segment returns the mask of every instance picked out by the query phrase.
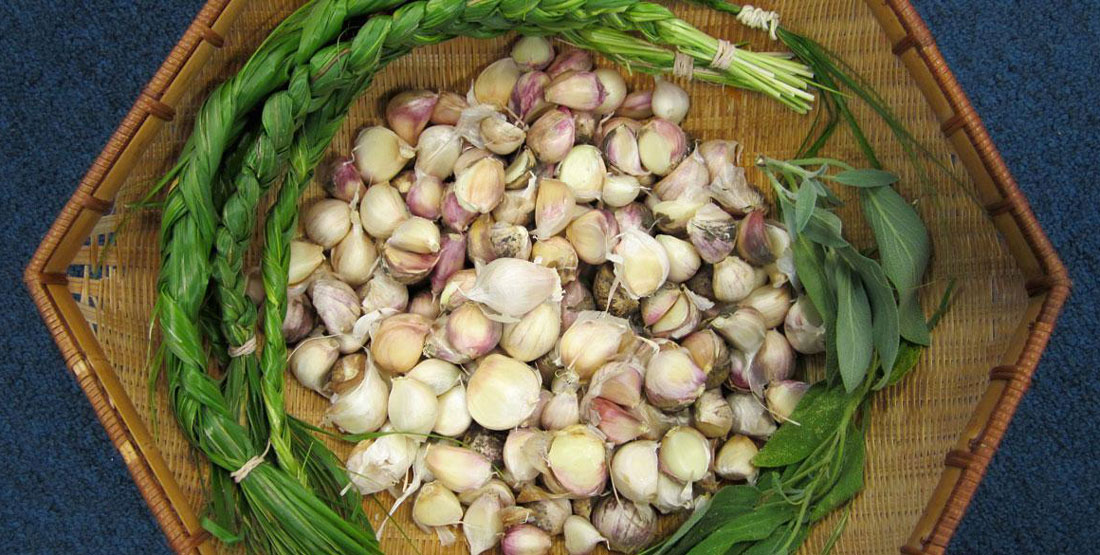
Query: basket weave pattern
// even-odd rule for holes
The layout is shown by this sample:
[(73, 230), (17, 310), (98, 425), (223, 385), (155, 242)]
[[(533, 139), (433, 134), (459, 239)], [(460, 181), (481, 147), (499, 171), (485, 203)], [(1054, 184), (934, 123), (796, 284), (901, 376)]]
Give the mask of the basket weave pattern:
[[(902, 121), (950, 167), (959, 184), (934, 169), (924, 185), (883, 125), (867, 125), (868, 136), (888, 167), (903, 173), (902, 194), (913, 200), (931, 230), (935, 254), (923, 302), (930, 308), (953, 277), (961, 292), (937, 331), (929, 354), (909, 379), (875, 398), (868, 449), (867, 490), (855, 501), (839, 553), (943, 553), (1027, 386), (1070, 287), (1066, 273), (922, 22), (906, 0), (803, 2), (789, 0), (773, 3), (788, 26), (807, 33), (844, 57), (880, 91)], [(191, 128), (191, 116), (211, 88), (236, 70), (269, 31), (297, 5), (292, 1), (210, 0), (137, 101), (54, 224), (26, 271), (27, 284), (66, 360), (175, 550), (211, 552), (217, 548), (197, 523), (202, 507), (202, 465), (176, 428), (162, 386), (149, 398), (146, 361), (156, 340), (149, 325), (159, 256), (157, 248), (158, 212), (126, 208), (173, 163)], [(789, 158), (811, 123), (771, 101), (735, 90), (692, 84), (687, 87), (694, 105), (684, 128), (697, 139), (736, 138), (746, 145), (746, 165), (759, 153)], [(354, 108), (331, 151), (347, 153), (356, 128), (378, 122), (381, 104), (392, 91), (416, 87), (465, 90), (480, 67), (504, 54), (510, 37), (484, 41), (460, 39), (417, 51), (384, 70)], [(673, 10), (708, 33), (732, 40), (748, 40), (757, 51), (770, 48), (763, 34), (744, 30), (731, 17), (678, 3)], [(288, 409), (317, 423), (326, 402), (288, 380)], [(449, 552), (411, 526), (406, 505), (397, 520), (423, 553)], [(856, 245), (869, 237), (854, 205), (840, 212)], [(825, 154), (858, 161), (854, 144), (842, 131)], [(808, 552), (820, 551), (836, 515), (819, 526), (807, 543)], [(383, 547), (396, 553), (404, 547), (396, 526), (387, 526)], [(856, 103), (857, 116), (864, 122), (875, 122), (869, 111)], [(321, 195), (315, 183), (302, 201), (307, 204)], [(380, 505), (370, 505), (373, 523), (382, 520)], [(634, 76), (631, 85), (644, 86), (648, 78)]]

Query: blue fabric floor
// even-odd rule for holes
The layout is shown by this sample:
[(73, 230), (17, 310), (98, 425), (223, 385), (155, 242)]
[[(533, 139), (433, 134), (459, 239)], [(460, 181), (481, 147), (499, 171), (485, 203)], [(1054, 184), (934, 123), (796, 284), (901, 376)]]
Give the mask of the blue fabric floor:
[[(71, 379), (20, 283), (21, 271), (53, 218), (136, 96), (200, 6), (200, 0), (63, 2), (25, 0), (0, 3), (0, 175), (5, 182), (0, 199), (8, 246), (0, 272), (0, 345), (6, 357), (0, 369), (0, 485), (0, 553), (166, 553), (166, 542), (75, 382)], [(954, 553), (1047, 553), (1088, 552), (1100, 549), (1100, 485), (1100, 441), (1095, 432), (1100, 413), (1098, 287), (1093, 272), (1100, 271), (1100, 221), (1096, 191), (1100, 120), (1100, 21), (1096, 1), (1036, 2), (1032, 0), (914, 0), (1070, 269), (1077, 288), (1036, 378), (951, 547)]]

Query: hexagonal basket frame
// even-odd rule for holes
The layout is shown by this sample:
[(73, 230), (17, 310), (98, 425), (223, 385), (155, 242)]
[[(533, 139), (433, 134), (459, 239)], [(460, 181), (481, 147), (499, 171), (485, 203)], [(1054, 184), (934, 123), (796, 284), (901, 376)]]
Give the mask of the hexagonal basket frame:
[[(70, 274), (69, 267), (86, 262), (100, 246), (88, 238), (107, 235), (99, 225), (131, 169), (163, 124), (175, 117), (174, 107), (235, 21), (248, 0), (209, 0), (127, 114), (47, 233), (25, 272), (24, 281), (66, 363), (125, 462), (140, 491), (175, 551), (212, 552), (213, 548), (141, 418), (115, 374), (84, 312), (88, 307), (75, 299), (94, 293), (94, 276)], [(1001, 363), (991, 370), (989, 385), (953, 448), (945, 456), (943, 473), (909, 539), (900, 549), (904, 554), (943, 553), (979, 484), (1030, 381), (1071, 288), (1067, 273), (976, 113), (951, 72), (923, 21), (907, 0), (867, 2), (893, 45), (892, 52), (902, 59), (941, 124), (941, 129), (974, 180), (980, 199), (1025, 277), (1028, 302), (1023, 318)]]

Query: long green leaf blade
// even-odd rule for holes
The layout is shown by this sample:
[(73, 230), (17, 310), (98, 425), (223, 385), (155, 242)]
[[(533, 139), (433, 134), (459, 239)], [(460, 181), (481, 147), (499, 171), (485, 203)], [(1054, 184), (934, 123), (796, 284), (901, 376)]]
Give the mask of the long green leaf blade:
[(871, 307), (862, 282), (845, 267), (841, 265), (836, 273), (837, 291), (837, 306), (836, 339), (840, 374), (846, 390), (850, 392), (858, 388), (864, 377), (871, 363), (873, 352)]

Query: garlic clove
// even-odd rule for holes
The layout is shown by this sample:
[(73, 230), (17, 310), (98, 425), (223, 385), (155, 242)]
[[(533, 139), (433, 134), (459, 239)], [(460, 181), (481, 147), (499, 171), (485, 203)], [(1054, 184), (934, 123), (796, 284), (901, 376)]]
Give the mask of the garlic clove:
[(434, 268), (439, 258), (439, 252), (422, 254), (404, 250), (389, 244), (385, 244), (381, 251), (383, 265), (388, 274), (402, 284), (414, 284), (426, 278)]
[(361, 131), (356, 138), (353, 150), (353, 157), (362, 178), (369, 185), (379, 184), (388, 181), (398, 174), (408, 161), (415, 157), (416, 152), (413, 147), (388, 128), (380, 126), (372, 126)]
[(619, 447), (612, 458), (610, 472), (613, 486), (618, 494), (636, 503), (647, 504), (656, 501), (659, 470), (657, 450), (658, 446), (657, 442), (646, 440), (635, 440)]
[(309, 291), (313, 305), (329, 333), (338, 334), (350, 332), (361, 312), (358, 297), (353, 289), (347, 284), (340, 280), (328, 278), (316, 279), (310, 286)]
[(791, 306), (784, 319), (784, 334), (788, 341), (795, 350), (804, 354), (816, 354), (824, 351), (825, 345), (825, 328), (821, 317), (808, 297), (804, 295), (798, 298)]
[(625, 320), (594, 311), (585, 311), (580, 314), (575, 322), (564, 332), (559, 341), (558, 348), (561, 360), (565, 367), (576, 372), (582, 381), (587, 381), (596, 370), (624, 349), (634, 339), (629, 323)]
[(306, 234), (309, 239), (327, 249), (335, 246), (346, 236), (351, 227), (351, 211), (347, 202), (335, 199), (322, 199), (312, 206), (303, 216), (303, 224)]
[(613, 113), (622, 105), (627, 93), (625, 81), (620, 73), (613, 69), (605, 68), (601, 68), (594, 71), (605, 93), (603, 100), (594, 110), (595, 114), (605, 115)]
[(730, 356), (730, 371), (727, 382), (730, 389), (737, 391), (747, 391), (751, 389), (750, 376), (750, 361), (746, 354), (740, 351), (734, 350)]
[(795, 353), (782, 334), (775, 330), (767, 330), (762, 345), (752, 358), (747, 375), (750, 389), (755, 393), (760, 394), (766, 384), (786, 380), (793, 375), (795, 367)]
[(737, 228), (736, 242), (738, 254), (748, 262), (756, 266), (762, 266), (775, 262), (775, 257), (772, 251), (768, 238), (762, 210), (755, 210), (746, 215)]
[(572, 49), (558, 54), (546, 71), (553, 77), (569, 71), (591, 71), (594, 66), (593, 58), (591, 53), (585, 50)]
[(504, 119), (488, 117), (482, 120), (480, 130), (486, 149), (496, 154), (503, 155), (510, 154), (520, 147), (524, 142), (526, 134), (522, 129)]
[(323, 252), (324, 248), (319, 245), (304, 241), (292, 241), (290, 247), (290, 258), (288, 279), (288, 283), (294, 284), (301, 282), (310, 276), (321, 264), (325, 259)]
[(652, 101), (653, 91), (635, 91), (628, 93), (625, 97), (623, 102), (616, 111), (616, 115), (622, 116), (635, 119), (645, 119), (653, 116)]
[(650, 232), (656, 223), (653, 213), (643, 204), (639, 202), (632, 202), (614, 211), (614, 216), (620, 230), (624, 231), (629, 228), (636, 228), (646, 232)]
[(602, 155), (598, 149), (591, 145), (575, 145), (557, 167), (557, 175), (558, 179), (568, 185), (574, 196), (579, 201), (586, 202), (600, 199), (606, 172)]
[[(572, 511), (571, 505), (568, 499), (558, 498), (543, 498), (528, 503), (521, 508), (526, 510), (525, 521), (547, 532), (552, 536), (556, 536), (562, 534), (566, 518), (571, 515)], [(529, 486), (527, 490), (532, 490), (536, 486)]]
[(720, 388), (706, 390), (693, 405), (693, 426), (708, 438), (723, 438), (729, 433), (733, 423), (733, 414), (729, 404), (725, 401)]
[(447, 320), (446, 330), (448, 343), (462, 356), (472, 359), (479, 358), (494, 349), (499, 342), (502, 334), (502, 325), (488, 318), (478, 304), (473, 302), (467, 302), (453, 310)]
[(492, 211), (502, 199), (504, 192), (504, 168), (501, 160), (491, 157), (485, 157), (458, 173), (455, 185), (455, 196), (461, 206), (468, 211), (485, 214)]
[(667, 233), (676, 233), (685, 232), (688, 224), (695, 213), (705, 203), (696, 199), (684, 198), (668, 201), (653, 202), (654, 196), (647, 200), (653, 213), (659, 229)]
[(430, 121), (434, 124), (453, 125), (457, 124), (462, 111), (468, 107), (465, 97), (456, 93), (445, 91), (440, 93), (437, 100), (430, 117)]
[(690, 239), (703, 261), (714, 264), (723, 260), (733, 251), (736, 232), (736, 223), (730, 215), (713, 203), (706, 203), (697, 209), (687, 225), (687, 232)]
[(505, 470), (515, 484), (520, 484), (533, 481), (538, 477), (540, 473), (548, 471), (545, 461), (546, 452), (549, 448), (550, 435), (540, 430), (528, 428), (518, 428), (510, 431), (503, 447), (503, 460)]
[(660, 118), (653, 118), (643, 126), (638, 135), (638, 144), (640, 160), (645, 169), (657, 175), (665, 175), (672, 171), (687, 154), (687, 140), (682, 129), (674, 123)]
[(547, 300), (556, 301), (562, 298), (561, 284), (556, 272), (550, 269), (528, 261), (510, 258), (499, 258), (480, 268), (473, 288), (465, 292), (466, 298), (483, 304), (506, 320), (516, 320)]
[(566, 236), (576, 251), (580, 260), (593, 265), (601, 264), (606, 261), (616, 243), (616, 237), (619, 233), (618, 224), (613, 214), (605, 210), (596, 209), (588, 211), (572, 220), (566, 228)]
[(473, 84), (473, 95), (478, 103), (487, 104), (502, 108), (507, 106), (516, 83), (520, 76), (521, 71), (515, 60), (509, 57), (500, 59), (486, 67), (479, 75)]
[(329, 374), (339, 355), (338, 343), (334, 338), (321, 338), (308, 339), (299, 344), (291, 354), (288, 363), (289, 368), (299, 382), (304, 386), (327, 397), (329, 393), (327, 386)]
[(362, 495), (369, 495), (383, 491), (397, 484), (405, 475), (414, 462), (417, 450), (417, 443), (404, 435), (395, 434), (382, 436), (376, 439), (369, 439), (359, 442), (351, 452), (346, 463), (349, 480)]
[(398, 282), (388, 275), (383, 269), (379, 268), (374, 271), (370, 280), (358, 289), (357, 294), (361, 300), (360, 304), (364, 315), (390, 309), (394, 312), (404, 312), (409, 302), (408, 290), (406, 286)]
[(652, 336), (656, 338), (681, 339), (697, 329), (702, 319), (701, 310), (712, 305), (710, 301), (696, 296), (685, 288), (681, 287), (677, 291), (674, 304), (653, 323), (649, 327)]
[[(466, 245), (466, 236), (456, 233), (449, 233), (441, 237), (438, 259), (431, 272), (431, 291), (433, 295), (438, 295), (444, 288), (450, 277), (462, 269), (465, 263)], [(440, 299), (440, 305), (447, 304)]]
[(628, 175), (608, 174), (605, 178), (603, 185), (601, 199), (605, 205), (617, 208), (626, 206), (630, 204), (637, 198), (641, 191), (641, 187), (640, 183), (636, 177)]
[(699, 269), (702, 262), (700, 256), (691, 243), (669, 235), (661, 234), (654, 237), (664, 249), (669, 261), (669, 270), (668, 281), (675, 283), (682, 283), (688, 281)]
[(606, 92), (596, 73), (589, 71), (568, 71), (555, 75), (546, 86), (544, 92), (544, 97), (547, 102), (564, 106), (571, 109), (589, 111), (593, 110), (601, 106), (606, 96)]
[(477, 162), (485, 158), (496, 158), (493, 154), (486, 149), (474, 147), (470, 147), (462, 151), (455, 163), (453, 170), (456, 176), (473, 166)]
[(677, 410), (691, 405), (704, 391), (706, 375), (693, 361), (689, 352), (681, 348), (676, 348), (659, 352), (653, 355), (646, 367), (645, 380), (646, 399), (656, 407), (667, 410)]
[(767, 325), (763, 315), (756, 309), (749, 307), (744, 307), (731, 312), (727, 312), (720, 314), (711, 321), (711, 326), (737, 349), (745, 353), (755, 354), (764, 341)]
[(562, 377), (570, 374), (564, 374), (554, 379), (553, 395), (543, 408), (540, 417), (540, 422), (543, 429), (552, 431), (560, 430), (579, 423), (580, 419), (579, 410), (579, 403), (577, 393), (577, 385), (575, 380), (567, 380), (570, 385), (566, 386), (558, 385), (562, 381)]
[(630, 414), (627, 410), (608, 400), (597, 397), (591, 401), (589, 413), (587, 417), (588, 422), (597, 426), (611, 444), (617, 445), (631, 441), (648, 433), (650, 428), (644, 423)]
[(524, 70), (541, 69), (546, 67), (553, 61), (555, 52), (551, 43), (547, 38), (539, 36), (523, 36), (512, 46), (511, 57), (520, 68)]
[(556, 163), (561, 161), (570, 151), (574, 145), (575, 137), (575, 124), (572, 116), (567, 109), (559, 108), (550, 110), (538, 117), (527, 132), (526, 144), (540, 161), (544, 163)]
[(359, 218), (364, 229), (370, 236), (379, 239), (387, 239), (398, 226), (409, 217), (408, 207), (398, 191), (388, 183), (379, 183), (369, 187), (360, 203), (359, 212)]
[(587, 555), (595, 550), (599, 543), (607, 541), (591, 523), (584, 516), (572, 515), (567, 517), (563, 525), (564, 542), (566, 550), (570, 555)]
[(510, 102), (510, 108), (522, 121), (529, 122), (540, 116), (554, 106), (544, 100), (544, 88), (550, 83), (551, 79), (547, 74), (541, 71), (529, 71), (519, 78), (513, 90)]
[(530, 258), (532, 247), (530, 236), (526, 228), (521, 225), (515, 225), (504, 222), (494, 222), (490, 229), (489, 238), (494, 258), (513, 258), (526, 259)]
[(740, 434), (758, 438), (766, 438), (776, 431), (776, 425), (767, 412), (763, 404), (750, 392), (732, 392), (726, 399), (732, 410), (734, 416), (731, 432), (735, 434)]
[(552, 541), (550, 535), (542, 529), (529, 524), (518, 524), (508, 528), (501, 540), (502, 555), (544, 555), (550, 552)]
[(448, 178), (454, 173), (456, 164), (461, 153), (462, 139), (453, 126), (447, 125), (435, 125), (426, 129), (421, 133), (417, 149), (417, 158), (415, 164), (419, 180), (423, 174), (443, 180)]
[(449, 526), (460, 523), (463, 515), (462, 508), (455, 494), (438, 482), (434, 481), (423, 485), (415, 498), (412, 510), (412, 518), (415, 523), (426, 531), (436, 530), (440, 535), (442, 545), (448, 545), (454, 541), (453, 534), (444, 529)]
[(519, 153), (514, 156), (512, 161), (505, 170), (506, 190), (526, 189), (529, 185), (530, 179), (537, 162), (529, 148), (524, 148)]
[(438, 413), (433, 433), (448, 437), (458, 437), (467, 431), (472, 421), (468, 411), (465, 386), (459, 383), (438, 397)]
[(349, 433), (363, 433), (376, 431), (385, 423), (387, 415), (386, 410), (389, 389), (379, 373), (377, 367), (361, 354), (344, 356), (332, 370), (333, 380), (337, 382), (333, 387), (332, 404), (326, 412), (325, 421), (333, 423), (342, 430)]
[(652, 541), (656, 533), (657, 515), (648, 505), (642, 505), (619, 499), (614, 496), (608, 496), (598, 503), (592, 512), (591, 521), (597, 530), (607, 539), (610, 549), (626, 553), (636, 553), (648, 546)]
[(614, 261), (616, 277), (620, 279), (627, 293), (634, 298), (640, 298), (653, 294), (666, 280), (670, 270), (670, 264), (664, 248), (651, 236), (639, 229), (634, 228), (623, 231), (613, 253), (619, 257)]
[(402, 374), (412, 369), (419, 362), (426, 337), (430, 329), (430, 321), (419, 315), (406, 313), (393, 315), (383, 320), (373, 335), (370, 350), (376, 364), (382, 369), (388, 372)]
[(378, 258), (378, 251), (371, 239), (364, 232), (358, 223), (354, 223), (351, 227), (351, 231), (331, 250), (331, 263), (336, 274), (344, 281), (354, 287), (358, 287), (369, 280), (376, 266)]
[(662, 439), (658, 454), (661, 470), (681, 483), (688, 483), (697, 481), (705, 475), (711, 464), (712, 455), (709, 443), (705, 437), (693, 427), (677, 426), (669, 430)]
[(330, 179), (324, 182), (324, 189), (327, 194), (337, 199), (350, 203), (357, 199), (362, 199), (366, 188), (352, 158), (342, 157), (333, 164)]
[(396, 228), (386, 242), (387, 246), (418, 254), (431, 254), (438, 253), (440, 249), (440, 235), (438, 227), (430, 220), (415, 216), (405, 220)]
[(751, 484), (755, 482), (758, 475), (758, 469), (751, 462), (758, 452), (758, 448), (751, 439), (743, 435), (734, 435), (722, 445), (716, 456), (714, 465), (716, 474), (725, 479), (736, 481), (747, 481)]
[(565, 330), (572, 326), (582, 312), (595, 310), (596, 306), (592, 294), (589, 289), (578, 281), (575, 280), (568, 283), (563, 287), (562, 310), (562, 318), (561, 329)]
[(466, 301), (465, 292), (473, 288), (476, 278), (476, 270), (472, 269), (464, 269), (456, 272), (447, 279), (442, 290), (439, 294), (441, 306), (443, 310), (449, 312)]
[(454, 191), (454, 185), (449, 185), (444, 191), (443, 197), (441, 201), (441, 219), (446, 226), (453, 231), (460, 232), (466, 231), (467, 227), (474, 221), (478, 214), (467, 210), (459, 203)]
[(574, 111), (573, 115), (575, 134), (575, 143), (592, 143), (595, 137), (598, 124), (595, 113), (588, 111)]
[(706, 387), (710, 389), (718, 387), (725, 382), (730, 373), (730, 352), (724, 341), (712, 330), (708, 329), (695, 332), (684, 338), (681, 342), (681, 346), (689, 351), (693, 360), (707, 375)]
[(708, 196), (706, 187), (710, 178), (702, 157), (696, 150), (677, 164), (675, 168), (653, 186), (653, 191), (660, 200), (675, 200), (681, 198), (704, 198)]
[(471, 555), (477, 555), (491, 549), (498, 543), (503, 532), (503, 527), (500, 516), (501, 500), (496, 495), (489, 493), (480, 496), (468, 507), (462, 521), (462, 527)]
[(762, 316), (766, 327), (774, 328), (782, 324), (791, 305), (790, 291), (786, 286), (780, 287), (762, 286), (755, 289), (746, 297), (740, 301), (739, 305), (743, 307), (750, 307), (756, 309)]
[(588, 426), (577, 424), (555, 432), (547, 456), (547, 463), (554, 477), (570, 493), (584, 497), (597, 495), (603, 490), (608, 476), (607, 470), (606, 451), (601, 437)]
[(475, 219), (471, 225), (466, 236), (467, 256), (477, 265), (483, 265), (492, 261), (497, 257), (493, 248), (491, 235), (493, 222), (490, 214), (483, 214)]
[(412, 368), (406, 375), (428, 386), (436, 396), (441, 396), (459, 384), (461, 379), (461, 371), (458, 366), (443, 360), (435, 359), (425, 359)]
[(576, 280), (579, 263), (579, 259), (576, 251), (568, 240), (558, 235), (545, 240), (535, 242), (531, 250), (530, 259), (535, 263), (555, 270), (564, 284)]
[(691, 484), (682, 484), (662, 472), (658, 478), (658, 488), (657, 499), (653, 505), (663, 514), (667, 514), (681, 511), (692, 508), (693, 503), (693, 493)]
[(467, 407), (472, 418), (480, 425), (491, 430), (503, 430), (516, 427), (533, 412), (538, 401), (540, 386), (540, 381), (537, 373), (524, 363), (500, 354), (491, 354), (481, 360), (471, 377), (467, 389)]
[(439, 483), (457, 494), (477, 489), (485, 485), (492, 476), (492, 468), (489, 460), (483, 456), (467, 448), (441, 443), (437, 443), (428, 445), (425, 460), (427, 468)]
[(732, 255), (723, 259), (714, 266), (713, 279), (714, 299), (723, 302), (736, 302), (744, 300), (756, 289), (764, 285), (767, 278), (765, 273), (761, 270), (752, 266), (738, 257)]
[(690, 101), (687, 92), (675, 84), (663, 79), (657, 78), (651, 101), (652, 113), (657, 117), (662, 118), (676, 124), (680, 124), (689, 111)]
[(438, 401), (436, 397), (428, 386), (410, 377), (396, 377), (391, 380), (391, 388), (388, 401), (388, 414), (390, 422), (396, 431), (420, 434), (427, 434), (434, 428), (438, 415)]
[(572, 188), (565, 183), (556, 179), (542, 178), (538, 180), (538, 187), (535, 205), (535, 236), (540, 239), (547, 239), (563, 231), (570, 223), (571, 216), (576, 204), (576, 200)]
[(559, 336), (561, 322), (560, 315), (560, 306), (556, 303), (548, 302), (539, 305), (524, 315), (518, 322), (505, 324), (503, 328), (500, 343), (501, 348), (510, 356), (522, 362), (529, 362), (535, 360), (551, 351)]
[(627, 408), (635, 408), (642, 400), (643, 376), (645, 369), (641, 363), (633, 359), (609, 362), (600, 368), (592, 377), (583, 405), (597, 397), (607, 400)]
[(308, 299), (305, 295), (299, 295), (288, 298), (286, 312), (281, 329), (284, 340), (288, 343), (294, 343), (309, 334), (313, 327), (314, 323), (313, 311)]
[(439, 96), (432, 91), (422, 90), (402, 91), (396, 95), (386, 104), (385, 117), (388, 126), (405, 142), (412, 145), (416, 145), (420, 134), (427, 124), (433, 112)]
[(771, 413), (778, 421), (783, 422), (787, 421), (810, 386), (806, 383), (793, 380), (781, 380), (770, 383), (765, 393), (765, 399)]
[(493, 478), (480, 488), (458, 494), (459, 499), (462, 504), (471, 506), (482, 496), (489, 496), (496, 497), (499, 501), (500, 508), (510, 507), (515, 505), (515, 498), (511, 488), (503, 481), (497, 478)]
[(642, 165), (636, 132), (627, 125), (618, 125), (606, 133), (602, 138), (602, 150), (612, 168), (624, 174), (635, 176), (643, 176), (649, 173)]

